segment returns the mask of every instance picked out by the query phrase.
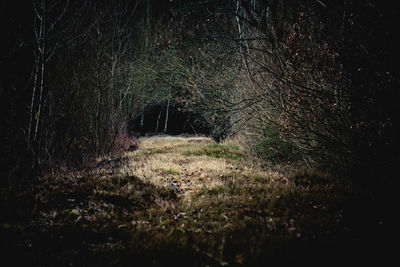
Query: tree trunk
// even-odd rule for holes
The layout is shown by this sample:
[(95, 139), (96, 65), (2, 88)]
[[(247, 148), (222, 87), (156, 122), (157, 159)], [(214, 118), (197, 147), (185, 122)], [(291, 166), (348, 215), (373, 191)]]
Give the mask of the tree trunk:
[(35, 64), (35, 72), (33, 86), (32, 91), (33, 89), (31, 100), (30, 110), (29, 117), (28, 131), (27, 138), (28, 149), (30, 150), (33, 148), (32, 145), (31, 141), (32, 133), (32, 128), (34, 113), (34, 106), (36, 94), (37, 82), (38, 77), (39, 73), (38, 74), (39, 70), (38, 63), (37, 61)]
[(169, 98), (167, 102), (166, 113), (165, 119), (164, 130), (164, 134), (167, 130), (168, 121), (169, 113), (170, 97)]
[(159, 123), (162, 111), (162, 107), (161, 105), (157, 120), (156, 125), (155, 133), (156, 132), (157, 134), (158, 131)]
[(41, 57), (41, 71), (40, 86), (39, 95), (38, 110), (35, 117), (36, 118), (36, 122), (34, 136), (34, 143), (36, 143), (39, 129), (39, 125), (41, 116), (41, 112), (43, 96), (44, 84), (44, 78), (45, 64), (45, 60), (44, 55), (45, 49), (44, 40), (43, 42), (42, 49), (43, 53)]
[(141, 110), (141, 114), (140, 127), (143, 128), (144, 124), (144, 104), (143, 102)]

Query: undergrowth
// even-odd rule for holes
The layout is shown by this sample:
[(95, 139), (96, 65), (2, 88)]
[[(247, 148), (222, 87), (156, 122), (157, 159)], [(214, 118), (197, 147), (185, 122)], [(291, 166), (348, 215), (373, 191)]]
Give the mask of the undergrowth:
[[(116, 266), (147, 265), (164, 266), (168, 265), (189, 266), (276, 266), (305, 264), (320, 265), (359, 263), (361, 257), (367, 261), (378, 252), (374, 242), (381, 241), (389, 233), (382, 228), (388, 224), (381, 208), (369, 194), (354, 189), (348, 180), (315, 171), (292, 170), (288, 175), (272, 176), (268, 179), (258, 176), (239, 175), (234, 168), (230, 175), (216, 177), (219, 183), (205, 180), (203, 186), (187, 195), (176, 192), (172, 186), (158, 186), (133, 175), (127, 175), (117, 171), (101, 170), (58, 173), (42, 177), (36, 186), (17, 195), (1, 190), (1, 216), (0, 227), (2, 251), (6, 255), (20, 255), (12, 260), (17, 265), (44, 266)], [(231, 160), (243, 156), (238, 147), (212, 144), (191, 152), (192, 156), (201, 155)], [(162, 169), (165, 175), (172, 174), (178, 176), (183, 174), (172, 168)], [(383, 243), (378, 243), (381, 248), (386, 248)], [(194, 176), (189, 179), (201, 179)]]

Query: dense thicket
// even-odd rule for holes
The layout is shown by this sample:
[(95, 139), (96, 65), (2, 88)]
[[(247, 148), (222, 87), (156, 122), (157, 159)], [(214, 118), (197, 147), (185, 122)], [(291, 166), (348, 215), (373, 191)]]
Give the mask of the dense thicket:
[(16, 188), (26, 177), (34, 177), (41, 168), (57, 163), (76, 163), (112, 151), (116, 139), (126, 130), (129, 120), (134, 131), (177, 132), (176, 120), (185, 121), (182, 131), (202, 131), (220, 140), (228, 135), (238, 135), (251, 152), (268, 162), (297, 161), (335, 170), (358, 172), (365, 170), (387, 178), (396, 159), (397, 137), (395, 118), (398, 80), (395, 22), (398, 13), (395, 7), (375, 1), (226, 0), (202, 1), (75, 1), (37, 0), (14, 7), (11, 1), (2, 0), (0, 12), (4, 47), (0, 59), (2, 77), (0, 88), (1, 147), (0, 170), (3, 184)]

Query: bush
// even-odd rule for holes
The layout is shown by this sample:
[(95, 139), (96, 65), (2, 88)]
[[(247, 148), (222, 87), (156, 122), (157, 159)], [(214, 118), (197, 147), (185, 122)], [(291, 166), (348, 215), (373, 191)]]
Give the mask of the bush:
[(263, 159), (268, 160), (274, 163), (285, 162), (297, 161), (300, 157), (300, 150), (289, 141), (283, 138), (274, 130), (271, 129), (264, 132), (264, 137), (258, 144), (254, 149), (258, 156)]
[(138, 141), (135, 137), (128, 133), (124, 132), (120, 132), (115, 138), (114, 144), (112, 150), (114, 152), (119, 153), (117, 152), (128, 151), (133, 151), (137, 149), (138, 147)]

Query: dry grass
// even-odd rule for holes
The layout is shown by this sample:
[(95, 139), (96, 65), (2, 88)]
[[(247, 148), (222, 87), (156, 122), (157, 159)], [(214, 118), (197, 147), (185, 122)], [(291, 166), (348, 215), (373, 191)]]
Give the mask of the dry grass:
[[(295, 170), (287, 166), (277, 166), (273, 169), (266, 170), (258, 163), (244, 154), (239, 147), (232, 143), (216, 144), (210, 139), (202, 137), (154, 137), (140, 139), (138, 150), (126, 153), (115, 158), (101, 158), (94, 167), (82, 171), (53, 173), (42, 178), (36, 188), (17, 199), (2, 195), (4, 208), (10, 219), (0, 221), (0, 232), (4, 240), (13, 240), (5, 247), (20, 254), (21, 265), (62, 266), (126, 266), (134, 263), (139, 265), (228, 266), (248, 265), (275, 266), (318, 263), (321, 256), (324, 263), (348, 263), (348, 255), (356, 256), (353, 246), (357, 246), (363, 252), (372, 242), (365, 242), (363, 233), (368, 231), (367, 240), (372, 239), (371, 233), (382, 223), (378, 207), (365, 196), (356, 195), (348, 182), (323, 173)], [(368, 212), (364, 212), (357, 203), (368, 205)]]
[[(181, 197), (187, 200), (191, 197), (192, 193), (202, 189), (211, 189), (223, 185), (226, 181), (234, 179), (237, 177), (247, 177), (251, 182), (252, 178), (267, 181), (276, 180), (282, 177), (280, 173), (264, 170), (255, 164), (250, 164), (250, 161), (242, 160), (243, 154), (238, 147), (231, 144), (217, 145), (210, 138), (200, 137), (184, 138), (186, 137), (152, 137), (154, 138), (140, 138), (139, 149), (136, 151), (124, 154), (131, 159), (121, 170), (122, 175), (134, 175), (145, 181), (158, 186), (171, 187), (171, 183), (176, 184), (183, 191)], [(232, 159), (230, 148), (234, 148), (235, 155), (240, 153), (241, 157)]]

